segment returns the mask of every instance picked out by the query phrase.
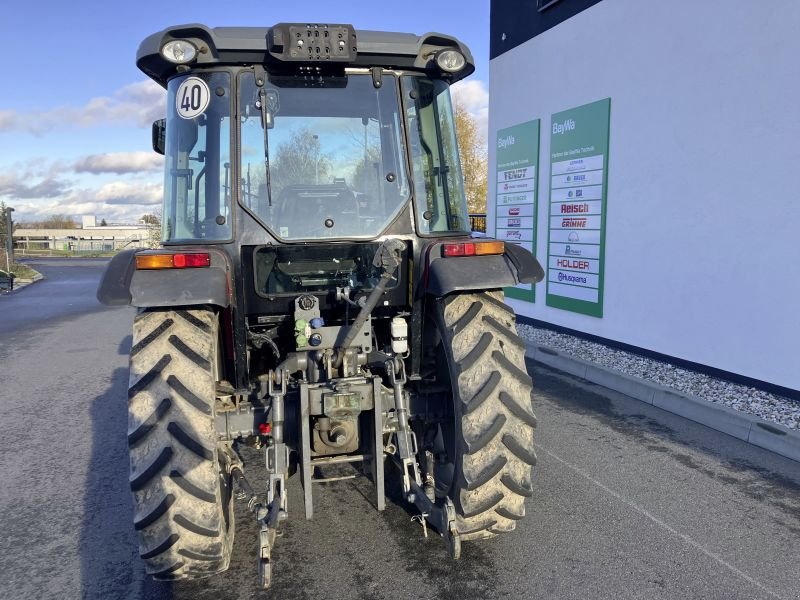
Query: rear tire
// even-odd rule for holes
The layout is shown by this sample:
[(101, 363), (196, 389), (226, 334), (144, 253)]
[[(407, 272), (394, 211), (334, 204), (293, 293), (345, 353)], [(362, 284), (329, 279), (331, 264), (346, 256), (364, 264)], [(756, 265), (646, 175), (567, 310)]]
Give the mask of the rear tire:
[(536, 419), (531, 409), (532, 381), (525, 368), (525, 347), (516, 332), (514, 312), (503, 302), (503, 292), (455, 294), (439, 300), (437, 307), (437, 325), (448, 366), (454, 405), (454, 422), (442, 428), (440, 439), (446, 449), (448, 461), (437, 469), (437, 489), (442, 483), (456, 506), (458, 530), (464, 540), (485, 538), (515, 530), (516, 522), (525, 516), (524, 499), (532, 495), (531, 468), (535, 464), (534, 433)]
[(215, 390), (217, 379), (217, 350), (218, 328), (216, 315), (211, 310), (196, 309), (146, 310), (135, 317), (130, 358), (129, 417), (130, 482), (134, 501), (134, 526), (138, 533), (140, 553), (148, 573), (159, 579), (201, 578), (226, 570), (229, 565), (234, 529), (226, 453), (218, 449), (215, 422)]

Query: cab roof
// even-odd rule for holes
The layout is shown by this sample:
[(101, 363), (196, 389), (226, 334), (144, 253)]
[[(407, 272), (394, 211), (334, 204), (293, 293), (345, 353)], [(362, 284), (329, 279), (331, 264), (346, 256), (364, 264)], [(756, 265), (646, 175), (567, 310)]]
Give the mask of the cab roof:
[[(346, 63), (301, 62), (284, 60), (274, 51), (274, 37), (292, 24), (279, 24), (272, 27), (224, 27), (210, 28), (201, 24), (188, 24), (168, 28), (149, 36), (141, 43), (137, 53), (137, 66), (149, 77), (163, 86), (175, 75), (186, 70), (185, 66), (170, 62), (161, 56), (161, 48), (169, 41), (181, 39), (191, 41), (198, 49), (197, 57), (190, 63), (189, 68), (259, 64), (269, 71), (299, 71), (301, 66), (322, 67), (328, 65), (339, 67), (378, 67), (429, 72), (452, 83), (468, 76), (474, 71), (474, 61), (468, 47), (454, 37), (437, 33), (427, 33), (420, 36), (408, 33), (353, 30), (356, 52)], [(445, 49), (456, 49), (464, 56), (466, 65), (456, 73), (443, 72), (436, 66), (435, 53)]]

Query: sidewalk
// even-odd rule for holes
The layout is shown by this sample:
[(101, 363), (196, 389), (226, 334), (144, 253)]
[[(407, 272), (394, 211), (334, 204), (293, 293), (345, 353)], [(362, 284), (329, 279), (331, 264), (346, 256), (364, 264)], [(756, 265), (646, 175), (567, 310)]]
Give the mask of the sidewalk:
[(648, 380), (639, 378), (565, 354), (539, 344), (526, 341), (526, 355), (533, 360), (551, 368), (559, 370), (590, 382), (613, 390), (730, 435), (754, 445), (800, 462), (800, 432), (774, 423), (767, 422), (753, 415), (737, 411), (722, 405), (693, 396)]
[(43, 279), (43, 275), (38, 274), (30, 278), (18, 278), (14, 279), (13, 291), (5, 293), (1, 295), (6, 295), (15, 293), (19, 290), (32, 284)]

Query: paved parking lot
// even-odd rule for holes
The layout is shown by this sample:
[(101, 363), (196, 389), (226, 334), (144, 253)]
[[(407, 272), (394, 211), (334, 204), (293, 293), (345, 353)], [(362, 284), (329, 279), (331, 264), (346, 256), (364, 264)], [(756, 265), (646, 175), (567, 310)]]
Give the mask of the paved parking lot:
[[(4, 598), (276, 598), (399, 599), (574, 598), (799, 598), (797, 558), (800, 554), (800, 465), (641, 403), (533, 365), (539, 426), (535, 494), (527, 503), (528, 515), (514, 534), (483, 543), (465, 544), (462, 561), (450, 562), (439, 539), (424, 536), (403, 506), (393, 501), (382, 514), (374, 511), (368, 481), (355, 480), (315, 487), (315, 520), (303, 521), (300, 488), (293, 479), (290, 486), (290, 518), (276, 549), (273, 590), (264, 594), (255, 589), (256, 526), (243, 506), (238, 507), (236, 540), (231, 570), (214, 578), (191, 584), (159, 585), (144, 578), (137, 553), (127, 481), (126, 416), (127, 358), (133, 309), (101, 307), (93, 295), (105, 262), (44, 260), (34, 265), (47, 279), (0, 298), (0, 469), (5, 479), (0, 492), (0, 595)], [(253, 482), (263, 484), (259, 454), (246, 454)]]

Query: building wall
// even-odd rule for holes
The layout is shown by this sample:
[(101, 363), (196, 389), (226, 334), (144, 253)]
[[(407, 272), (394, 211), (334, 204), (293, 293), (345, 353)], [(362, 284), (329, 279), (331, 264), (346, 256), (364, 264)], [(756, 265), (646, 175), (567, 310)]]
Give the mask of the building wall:
[[(611, 97), (606, 226), (604, 316), (595, 318), (545, 306), (544, 283), (537, 285), (536, 303), (510, 300), (518, 314), (797, 390), (800, 386), (800, 276), (798, 272), (800, 217), (800, 68), (799, 3), (789, 0), (770, 2), (604, 0), (490, 61), (490, 141), (498, 130), (532, 119), (541, 118), (537, 254), (543, 264), (547, 256), (550, 114), (605, 98)], [(490, 143), (489, 190), (495, 190), (495, 143)], [(489, 197), (489, 232), (494, 230), (493, 198)], [(504, 7), (501, 0), (493, 0), (493, 15)]]

